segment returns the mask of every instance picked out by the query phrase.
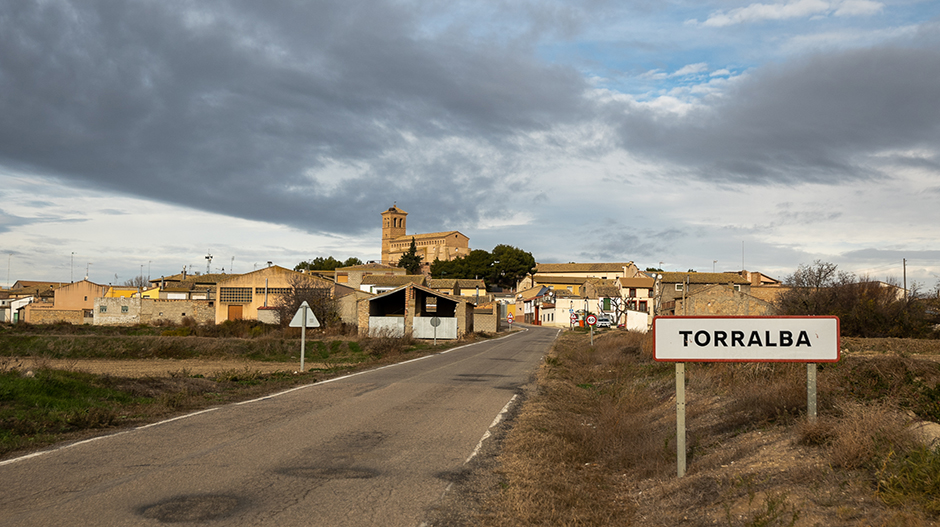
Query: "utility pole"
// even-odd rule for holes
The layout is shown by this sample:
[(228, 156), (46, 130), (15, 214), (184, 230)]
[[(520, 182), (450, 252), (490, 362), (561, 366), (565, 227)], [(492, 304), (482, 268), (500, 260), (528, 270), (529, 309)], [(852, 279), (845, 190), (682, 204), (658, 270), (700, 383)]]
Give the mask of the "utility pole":
[(70, 283), (74, 283), (74, 257), (75, 251), (71, 252), (70, 261)]
[(211, 273), (210, 267), (213, 256), (211, 254), (211, 250), (209, 250), (207, 256), (204, 257), (207, 261), (207, 268), (206, 273), (207, 275)]
[(904, 258), (903, 260), (902, 258), (903, 276), (903, 284), (905, 299), (906, 301), (908, 298), (908, 293), (906, 283), (906, 258)]

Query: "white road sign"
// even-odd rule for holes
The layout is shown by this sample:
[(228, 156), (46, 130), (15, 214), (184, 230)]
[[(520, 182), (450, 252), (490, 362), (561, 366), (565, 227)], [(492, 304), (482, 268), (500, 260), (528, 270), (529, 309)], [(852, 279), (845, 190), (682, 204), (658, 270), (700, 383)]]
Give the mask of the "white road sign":
[(312, 310), (306, 301), (304, 301), (294, 316), (289, 324), (289, 327), (304, 327), (304, 313), (306, 310), (306, 328), (315, 328), (320, 327), (320, 325)]
[(654, 346), (654, 357), (656, 361), (689, 362), (701, 361), (762, 362), (835, 362), (839, 360), (840, 335), (838, 317), (656, 317), (653, 322)]

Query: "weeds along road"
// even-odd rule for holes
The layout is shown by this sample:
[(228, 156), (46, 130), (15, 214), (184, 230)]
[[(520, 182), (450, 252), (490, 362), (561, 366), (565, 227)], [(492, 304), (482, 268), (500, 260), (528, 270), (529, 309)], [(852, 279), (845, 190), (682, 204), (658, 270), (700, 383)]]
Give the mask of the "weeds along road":
[(267, 398), (211, 409), (168, 421), (0, 463), (0, 525), (161, 525), (165, 524), (232, 525), (417, 526), (427, 508), (439, 500), (498, 415), (531, 376), (558, 331), (534, 327), (511, 336), (453, 349), (445, 353), (300, 388)]

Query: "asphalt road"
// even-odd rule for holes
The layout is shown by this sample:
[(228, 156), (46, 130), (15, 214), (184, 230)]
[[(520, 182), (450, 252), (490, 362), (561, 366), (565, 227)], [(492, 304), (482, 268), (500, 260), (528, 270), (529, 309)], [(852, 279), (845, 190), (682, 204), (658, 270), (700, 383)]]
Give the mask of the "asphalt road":
[(558, 331), (533, 327), (526, 332), (331, 381), (310, 385), (262, 399), (213, 409), (0, 464), (0, 525), (212, 525), (413, 526), (419, 524), (427, 508), (439, 500), (499, 414), (530, 377)]

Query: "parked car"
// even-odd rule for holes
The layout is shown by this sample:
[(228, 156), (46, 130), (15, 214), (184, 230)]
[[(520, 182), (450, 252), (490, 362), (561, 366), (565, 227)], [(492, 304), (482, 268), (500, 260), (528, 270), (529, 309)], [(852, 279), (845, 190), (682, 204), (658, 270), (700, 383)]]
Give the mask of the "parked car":
[(599, 328), (610, 328), (612, 325), (612, 319), (607, 315), (599, 315), (597, 318), (597, 322), (596, 326)]

